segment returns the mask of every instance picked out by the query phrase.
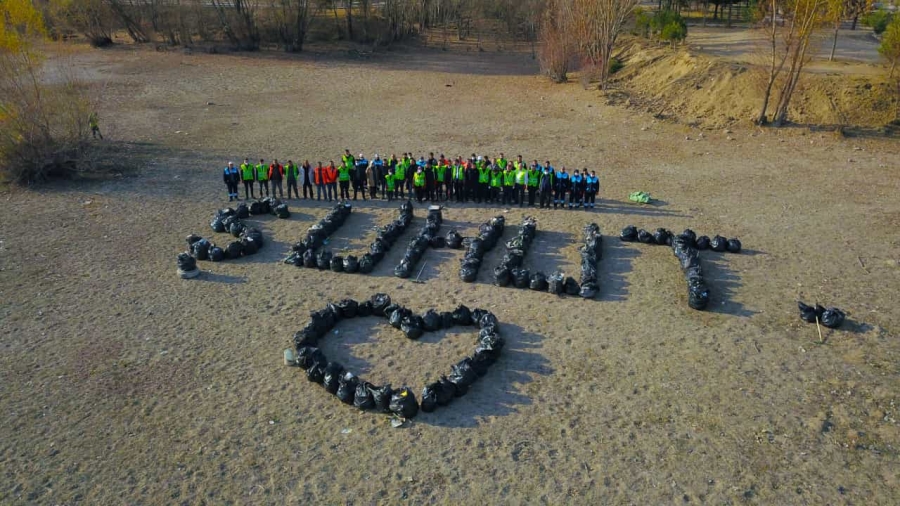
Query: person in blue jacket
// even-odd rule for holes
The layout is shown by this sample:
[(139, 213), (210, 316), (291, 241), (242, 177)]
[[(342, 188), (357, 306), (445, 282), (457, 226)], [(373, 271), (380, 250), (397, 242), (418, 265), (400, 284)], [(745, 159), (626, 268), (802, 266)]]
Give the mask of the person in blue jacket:
[[(557, 208), (558, 205), (565, 206), (565, 201), (566, 193), (569, 188), (569, 175), (565, 167), (562, 167), (560, 171), (556, 172), (556, 180), (554, 200), (554, 208)], [(549, 167), (549, 161), (544, 165)]]
[(237, 167), (234, 166), (233, 162), (228, 162), (228, 163), (224, 170), (223, 177), (224, 182), (227, 188), (229, 201), (239, 200), (238, 185), (241, 179), (240, 173)]
[(589, 176), (586, 176), (585, 203), (585, 208), (595, 209), (595, 197), (599, 190), (599, 181), (594, 170), (592, 170)]

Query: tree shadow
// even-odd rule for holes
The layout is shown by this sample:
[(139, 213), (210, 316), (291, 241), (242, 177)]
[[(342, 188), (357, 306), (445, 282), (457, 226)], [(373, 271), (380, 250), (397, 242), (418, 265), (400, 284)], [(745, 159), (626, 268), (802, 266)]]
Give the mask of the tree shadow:
[(710, 299), (708, 311), (714, 313), (719, 313), (742, 317), (749, 317), (759, 313), (747, 308), (742, 304), (733, 300), (734, 292), (742, 286), (739, 276), (729, 269), (725, 254), (701, 255), (701, 266), (705, 280), (710, 290)]
[(420, 413), (415, 422), (446, 428), (473, 428), (479, 426), (482, 420), (486, 418), (505, 416), (518, 412), (518, 406), (532, 405), (532, 399), (524, 392), (524, 386), (533, 381), (535, 376), (547, 376), (554, 372), (548, 360), (536, 351), (542, 347), (543, 336), (528, 332), (516, 325), (500, 322), (501, 334), (507, 342), (500, 357), (484, 376), (478, 379), (465, 396), (454, 399), (452, 403), (445, 407), (439, 407), (434, 413)]
[(654, 201), (655, 203), (645, 205), (635, 204), (629, 204), (624, 202), (607, 199), (602, 199), (598, 198), (597, 203), (596, 212), (602, 214), (619, 214), (630, 215), (651, 216), (658, 217), (662, 216), (671, 217), (683, 217), (692, 218), (693, 216), (685, 214), (678, 210), (662, 209), (668, 204), (663, 201)]
[(600, 292), (598, 300), (605, 301), (615, 301), (620, 302), (627, 299), (629, 285), (625, 276), (633, 270), (633, 262), (635, 258), (641, 255), (640, 250), (620, 241), (617, 236), (606, 236), (603, 241), (602, 256), (597, 265), (598, 281)]

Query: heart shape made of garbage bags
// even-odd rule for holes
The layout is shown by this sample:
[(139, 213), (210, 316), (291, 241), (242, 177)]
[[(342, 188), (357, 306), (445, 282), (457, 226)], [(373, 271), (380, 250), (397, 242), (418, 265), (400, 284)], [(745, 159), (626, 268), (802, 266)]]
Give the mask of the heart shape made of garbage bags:
[[(431, 309), (419, 316), (409, 309), (393, 303), (387, 294), (380, 293), (361, 303), (350, 299), (328, 304), (324, 309), (310, 313), (310, 321), (293, 337), (296, 350), (296, 364), (304, 370), (309, 381), (318, 383), (345, 403), (363, 409), (393, 414), (406, 419), (415, 417), (420, 409), (424, 412), (430, 412), (441, 406), (446, 406), (456, 397), (463, 396), (477, 379), (486, 374), (488, 369), (499, 357), (504, 344), (496, 316), (485, 310), (460, 305), (452, 312), (441, 312)], [(390, 385), (376, 386), (346, 370), (338, 363), (327, 359), (318, 344), (340, 320), (357, 317), (374, 316), (387, 318), (391, 326), (402, 331), (407, 338), (416, 340), (427, 332), (459, 326), (476, 326), (479, 330), (474, 352), (451, 367), (450, 374), (428, 385), (423, 389), (420, 403), (411, 389), (406, 386), (394, 391)]]

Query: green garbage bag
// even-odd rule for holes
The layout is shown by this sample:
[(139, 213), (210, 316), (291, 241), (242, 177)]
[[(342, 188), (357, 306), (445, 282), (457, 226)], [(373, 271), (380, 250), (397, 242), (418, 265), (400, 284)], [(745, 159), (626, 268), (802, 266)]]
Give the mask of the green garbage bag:
[(635, 191), (637, 192), (632, 192), (629, 196), (629, 200), (636, 203), (647, 204), (652, 200), (649, 193), (640, 191)]

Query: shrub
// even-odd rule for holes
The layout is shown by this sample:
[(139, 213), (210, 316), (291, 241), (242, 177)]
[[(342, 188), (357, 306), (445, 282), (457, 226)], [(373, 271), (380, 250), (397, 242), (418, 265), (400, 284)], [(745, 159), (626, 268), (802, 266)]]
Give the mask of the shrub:
[(611, 58), (609, 62), (609, 74), (611, 75), (617, 72), (622, 69), (624, 65), (621, 61), (616, 58)]
[(890, 12), (883, 10), (875, 10), (868, 14), (864, 19), (864, 24), (871, 27), (876, 35), (880, 35), (885, 31), (892, 20), (893, 16)]

